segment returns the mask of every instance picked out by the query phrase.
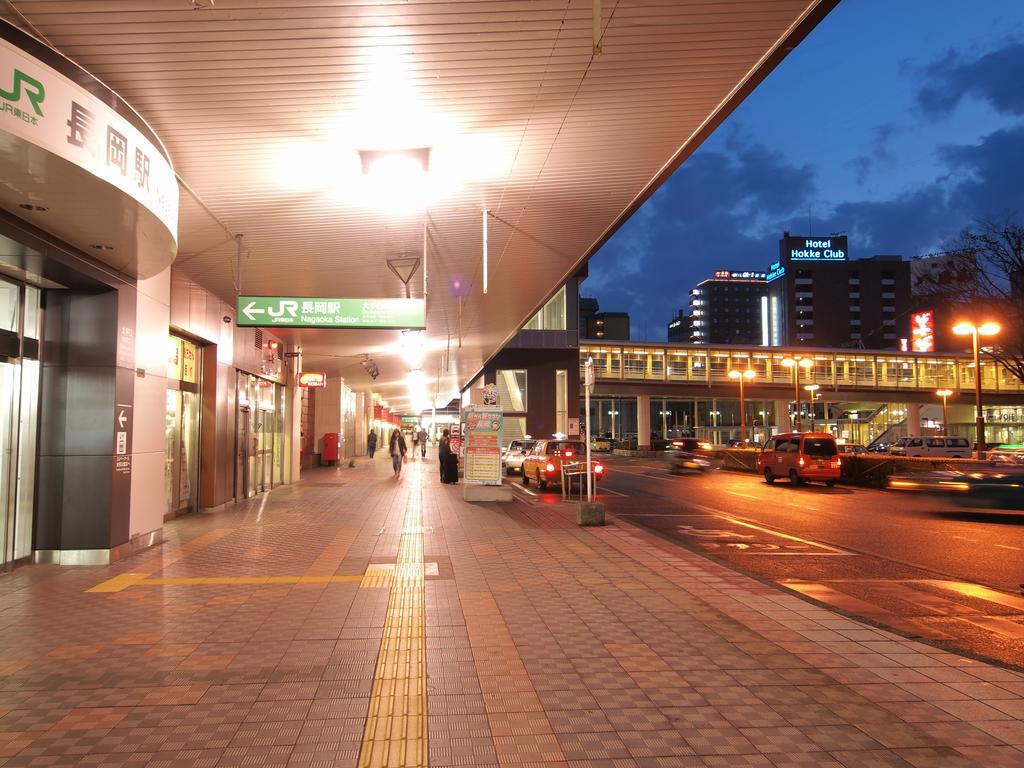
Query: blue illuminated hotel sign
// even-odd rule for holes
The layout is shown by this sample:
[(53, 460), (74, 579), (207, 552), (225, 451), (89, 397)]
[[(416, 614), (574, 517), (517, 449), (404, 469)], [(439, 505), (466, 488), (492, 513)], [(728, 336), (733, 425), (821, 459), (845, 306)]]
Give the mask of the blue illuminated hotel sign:
[(785, 275), (785, 268), (780, 261), (772, 264), (769, 270), (766, 274), (766, 281), (771, 282)]
[(847, 236), (819, 237), (790, 237), (786, 239), (784, 252), (788, 257), (790, 261), (842, 261), (847, 260), (848, 254)]

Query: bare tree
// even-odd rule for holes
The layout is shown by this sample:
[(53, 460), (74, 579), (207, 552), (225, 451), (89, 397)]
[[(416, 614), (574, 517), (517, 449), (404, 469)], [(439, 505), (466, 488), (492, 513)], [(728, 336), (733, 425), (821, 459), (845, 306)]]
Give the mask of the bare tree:
[(978, 322), (992, 319), (998, 321), (1002, 327), (1001, 331), (984, 353), (1024, 383), (1024, 227), (1009, 218), (1001, 221), (990, 219), (976, 221), (973, 227), (966, 229), (951, 243), (947, 253), (947, 266), (924, 278), (937, 296), (943, 296), (959, 308), (963, 316)]

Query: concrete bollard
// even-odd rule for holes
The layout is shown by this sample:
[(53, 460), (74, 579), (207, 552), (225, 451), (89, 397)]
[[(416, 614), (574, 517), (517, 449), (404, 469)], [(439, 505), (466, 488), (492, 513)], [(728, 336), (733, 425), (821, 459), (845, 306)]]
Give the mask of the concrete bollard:
[(581, 501), (577, 507), (576, 521), (579, 526), (601, 526), (605, 524), (605, 514), (603, 502), (591, 502)]

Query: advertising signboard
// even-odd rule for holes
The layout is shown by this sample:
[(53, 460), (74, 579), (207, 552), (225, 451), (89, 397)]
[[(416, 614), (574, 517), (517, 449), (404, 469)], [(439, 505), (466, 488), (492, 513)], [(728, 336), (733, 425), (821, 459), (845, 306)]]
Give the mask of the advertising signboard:
[(326, 372), (300, 372), (298, 378), (298, 383), (299, 387), (310, 388), (326, 388)]
[(465, 449), (464, 472), (464, 480), (465, 484), (488, 485), (501, 485), (501, 446), (503, 435), (503, 414), (499, 407), (469, 405), (464, 408), (463, 413)]
[(241, 327), (274, 327), (360, 329), (425, 329), (425, 299), (372, 299), (252, 296), (239, 296), (237, 300), (237, 325)]
[(835, 236), (823, 237), (819, 236), (803, 237), (788, 236), (783, 242), (783, 253), (791, 261), (845, 261), (848, 257), (848, 238), (844, 236)]
[(714, 279), (742, 280), (761, 281), (766, 279), (766, 272), (742, 271), (716, 270), (713, 275)]
[(911, 314), (911, 351), (918, 352), (935, 352), (934, 312), (930, 310), (926, 310)]

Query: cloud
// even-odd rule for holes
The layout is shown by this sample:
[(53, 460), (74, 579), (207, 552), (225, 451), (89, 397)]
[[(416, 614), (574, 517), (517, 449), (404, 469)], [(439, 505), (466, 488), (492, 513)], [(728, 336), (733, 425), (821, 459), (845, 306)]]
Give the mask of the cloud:
[[(806, 232), (806, 205), (817, 198), (813, 168), (795, 164), (762, 146), (754, 145), (731, 152), (704, 149), (689, 160), (590, 262), (590, 277), (582, 287), (584, 295), (596, 295), (605, 311), (630, 311), (635, 338), (664, 339), (668, 321), (678, 309), (687, 307), (689, 290), (717, 268), (764, 270), (777, 256), (776, 243), (783, 231)], [(884, 199), (853, 199), (836, 202), (828, 212), (815, 205), (814, 229), (819, 233), (847, 232), (852, 256), (858, 258), (878, 254), (899, 254), (907, 257), (936, 250), (962, 229), (983, 217), (1024, 216), (1024, 188), (1019, 181), (1019, 164), (1010, 159), (1024, 156), (1024, 128), (1023, 124), (991, 133), (973, 145), (945, 145), (936, 152), (936, 167), (932, 179), (907, 192)], [(876, 143), (886, 141), (891, 132), (876, 131)]]
[(971, 61), (965, 61), (955, 52), (951, 51), (942, 58), (923, 68), (921, 73), (927, 83), (918, 90), (917, 102), (926, 115), (934, 117), (948, 114), (953, 111), (963, 98), (969, 95), (982, 99), (1004, 115), (1024, 116), (1024, 89), (1020, 85), (1020, 73), (1024, 71), (1024, 43), (1010, 40), (1005, 46)]

